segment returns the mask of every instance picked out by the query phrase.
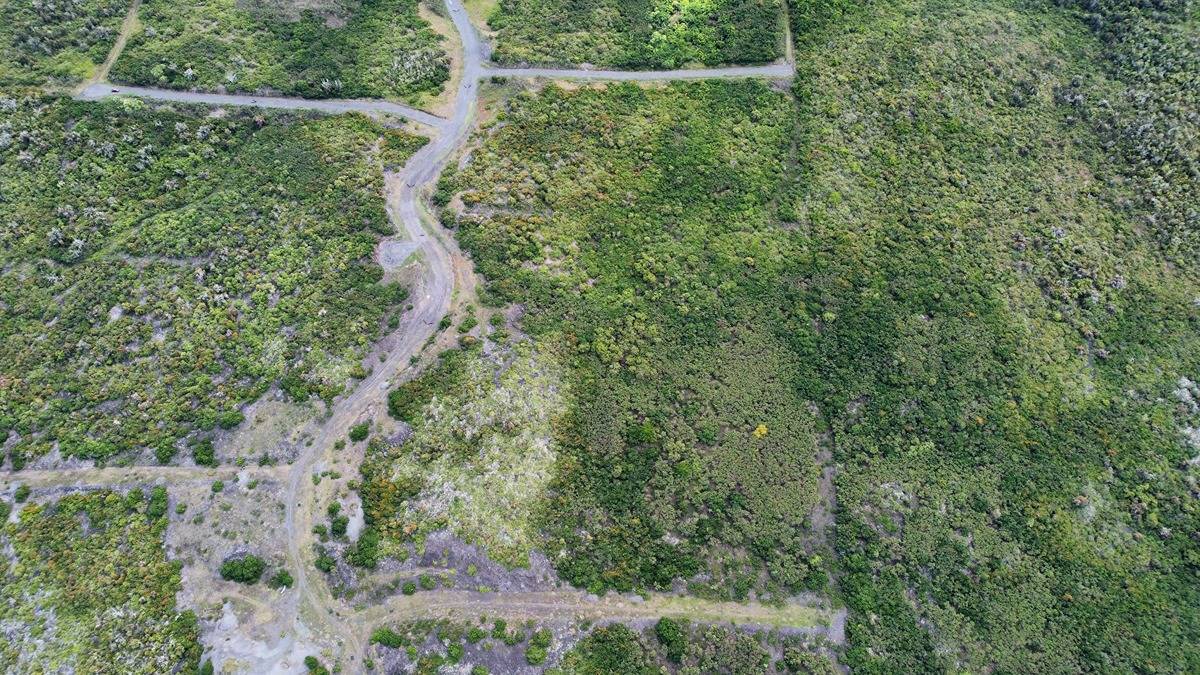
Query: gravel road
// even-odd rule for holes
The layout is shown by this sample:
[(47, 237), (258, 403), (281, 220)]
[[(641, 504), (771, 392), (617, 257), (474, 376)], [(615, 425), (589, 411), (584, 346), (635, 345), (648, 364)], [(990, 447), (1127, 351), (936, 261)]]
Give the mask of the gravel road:
[(390, 101), (369, 99), (324, 99), (316, 100), (282, 97), (234, 94), (224, 94), (118, 85), (109, 83), (95, 83), (84, 88), (76, 97), (81, 100), (96, 100), (116, 96), (128, 96), (150, 100), (220, 106), (242, 106), (294, 110), (312, 110), (333, 113), (359, 112), (366, 114), (386, 114), (398, 116), (435, 128), (441, 128), (447, 121), (424, 111)]
[(531, 77), (538, 78), (595, 80), (602, 81), (659, 81), (753, 77), (758, 78), (791, 79), (794, 73), (794, 69), (791, 63), (780, 63), (758, 66), (734, 66), (717, 68), (668, 70), (664, 71), (620, 71), (599, 69), (537, 68), (527, 68), (505, 67), (490, 65), (484, 69), (484, 76)]

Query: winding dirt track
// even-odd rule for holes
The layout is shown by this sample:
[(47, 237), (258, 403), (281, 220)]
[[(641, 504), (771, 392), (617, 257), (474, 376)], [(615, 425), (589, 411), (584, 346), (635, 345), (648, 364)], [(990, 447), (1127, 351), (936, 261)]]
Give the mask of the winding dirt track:
[[(715, 602), (666, 596), (596, 598), (578, 590), (499, 593), (442, 590), (397, 597), (358, 611), (333, 596), (308, 560), (313, 522), (320, 508), (309, 477), (329, 459), (335, 442), (344, 438), (349, 427), (373, 415), (392, 385), (416, 374), (409, 361), (420, 354), (450, 306), (457, 274), (460, 283), (470, 274), (452, 238), (440, 234), (423, 213), (424, 196), (455, 151), (464, 144), (475, 119), (479, 79), (495, 75), (540, 78), (627, 81), (654, 81), (740, 77), (791, 78), (792, 63), (694, 70), (624, 72), (608, 70), (535, 68), (500, 68), (488, 63), (487, 48), (471, 24), (460, 0), (444, 0), (463, 45), (463, 70), (450, 119), (388, 101), (320, 100), (192, 92), (112, 85), (102, 81), (136, 21), (136, 0), (115, 47), (93, 81), (76, 94), (83, 101), (119, 96), (222, 106), (239, 106), (399, 116), (432, 128), (432, 140), (412, 156), (402, 171), (385, 175), (388, 215), (420, 251), (424, 274), (409, 297), (413, 307), (402, 316), (388, 355), (349, 395), (336, 400), (328, 415), (309, 423), (302, 432), (312, 438), (292, 465), (250, 471), (285, 480), (285, 526), (288, 566), (295, 574), (294, 591), (281, 595), (275, 609), (287, 634), (266, 653), (246, 663), (255, 672), (285, 671), (298, 645), (326, 645), (342, 655), (341, 666), (351, 673), (363, 670), (359, 660), (372, 628), (384, 623), (427, 617), (465, 617), (485, 614), (537, 618), (636, 620), (668, 615), (688, 616), (701, 621), (728, 622), (821, 633), (840, 643), (845, 614), (798, 602), (777, 608), (754, 603)], [(38, 486), (100, 486), (141, 482), (183, 484), (236, 475), (236, 468), (137, 467), (121, 469), (79, 469), (25, 472), (0, 476), (0, 480), (26, 482)]]

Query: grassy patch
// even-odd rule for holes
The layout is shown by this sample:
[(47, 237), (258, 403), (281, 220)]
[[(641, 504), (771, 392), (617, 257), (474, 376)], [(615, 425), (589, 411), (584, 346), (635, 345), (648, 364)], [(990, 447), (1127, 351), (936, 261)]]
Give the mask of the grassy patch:
[[(412, 153), (423, 140), (382, 128), (362, 117), (299, 118), (236, 112), (224, 118), (207, 117), (204, 111), (151, 111), (138, 102), (86, 104), (57, 99), (24, 98), (0, 108), (0, 120), (12, 140), (0, 148), (0, 212), (3, 270), (0, 287), (7, 309), (0, 323), (0, 428), (22, 436), (11, 452), (15, 467), (58, 444), (64, 455), (99, 458), (142, 447), (154, 448), (165, 461), (173, 455), (174, 442), (194, 431), (211, 431), (276, 382), (294, 399), (333, 395), (352, 378), (357, 360), (380, 327), (395, 290), (379, 283), (382, 272), (369, 258), (379, 237), (391, 230), (381, 195), (380, 143)], [(202, 440), (193, 447), (197, 463), (212, 463), (211, 446)]]
[[(509, 565), (525, 565), (536, 538), (533, 521), (549, 481), (555, 457), (551, 444), (554, 424), (564, 407), (565, 390), (558, 355), (546, 346), (535, 348), (525, 341), (498, 357), (484, 357), (477, 348), (444, 355), (442, 363), (427, 375), (403, 386), (406, 417), (413, 426), (413, 435), (403, 446), (387, 450), (377, 449), (364, 467), (365, 474), (389, 476), (391, 486), (416, 485), (422, 486), (376, 524), (395, 540), (406, 540), (446, 526), (463, 539), (484, 546), (492, 557)], [(373, 515), (382, 511), (381, 499), (365, 499), (364, 508)], [(414, 392), (423, 392), (419, 400)]]
[(364, 0), (329, 9), (306, 10), (298, 16), (287, 16), (278, 8), (245, 5), (234, 0), (208, 0), (184, 3), (178, 0), (146, 0), (140, 10), (141, 30), (133, 35), (110, 75), (114, 81), (179, 89), (223, 90), (245, 92), (270, 91), (309, 98), (350, 97), (394, 98), (415, 101), (423, 94), (437, 94), (449, 76), (449, 60), (440, 45), (440, 37), (418, 16), (416, 0)]

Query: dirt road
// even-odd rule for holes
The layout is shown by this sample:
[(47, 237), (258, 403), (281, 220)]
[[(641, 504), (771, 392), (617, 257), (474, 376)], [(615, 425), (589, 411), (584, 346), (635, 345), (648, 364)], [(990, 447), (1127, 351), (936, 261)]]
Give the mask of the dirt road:
[(756, 78), (791, 79), (795, 70), (790, 62), (758, 66), (734, 66), (718, 68), (667, 70), (663, 71), (624, 71), (597, 69), (539, 68), (525, 68), (490, 66), (483, 71), (486, 76), (533, 77), (538, 78), (612, 81), (641, 81), (645, 82), (727, 78)]
[(402, 117), (437, 129), (442, 127), (446, 121), (427, 112), (389, 101), (369, 99), (311, 99), (186, 91), (119, 85), (101, 82), (90, 84), (75, 96), (81, 100), (96, 100), (116, 96), (127, 96), (151, 100), (187, 103), (216, 106), (239, 106), (294, 110), (314, 110), (333, 114), (355, 112), (372, 115), (384, 114)]
[(352, 616), (353, 621), (362, 623), (365, 635), (380, 625), (433, 617), (471, 619), (484, 615), (508, 617), (514, 619), (573, 619), (633, 621), (667, 616), (708, 623), (728, 623), (753, 627), (782, 629), (826, 635), (831, 641), (841, 642), (845, 612), (802, 602), (791, 602), (778, 607), (756, 603), (743, 603), (712, 601), (680, 596), (652, 595), (647, 598), (611, 594), (600, 599), (580, 591), (569, 590), (495, 593), (447, 590), (423, 591), (410, 596), (399, 595), (388, 598), (384, 603), (367, 608)]
[(318, 459), (375, 405), (382, 405), (388, 388), (417, 355), (450, 307), (454, 276), (451, 247), (454, 243), (426, 228), (422, 218), (421, 195), (436, 180), (447, 160), (465, 138), (474, 116), (478, 81), (482, 74), (483, 48), (459, 0), (445, 0), (464, 47), (464, 72), (455, 101), (453, 118), (440, 125), (440, 133), (411, 157), (402, 170), (386, 176), (388, 213), (417, 245), (424, 263), (424, 275), (418, 287), (409, 295), (413, 308), (404, 314), (394, 334), (398, 339), (387, 358), (347, 397), (336, 401), (332, 414), (313, 434), (313, 440), (294, 464), (285, 497), (285, 530), (289, 538), (288, 551), (290, 565), (295, 571), (295, 606), (290, 608), (292, 618), (319, 625), (306, 626), (309, 630), (327, 633), (339, 641), (351, 669), (358, 669), (357, 660), (363, 652), (362, 642), (370, 633), (357, 623), (341, 617), (344, 611), (323, 582), (310, 580), (311, 568), (304, 555), (318, 506), (312, 496), (302, 491)]

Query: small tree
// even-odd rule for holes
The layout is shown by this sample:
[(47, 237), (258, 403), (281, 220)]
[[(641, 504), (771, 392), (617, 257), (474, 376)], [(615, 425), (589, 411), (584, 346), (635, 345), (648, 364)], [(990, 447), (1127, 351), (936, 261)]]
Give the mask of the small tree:
[(547, 658), (552, 639), (552, 635), (550, 631), (546, 629), (542, 629), (535, 632), (531, 638), (525, 652), (526, 661), (531, 665), (541, 665)]
[(265, 562), (257, 556), (250, 554), (240, 556), (228, 559), (221, 564), (220, 571), (221, 577), (226, 580), (247, 584), (256, 583), (260, 578), (265, 568)]
[(681, 624), (677, 621), (667, 617), (662, 617), (655, 626), (655, 634), (659, 641), (663, 645), (667, 658), (674, 663), (678, 663), (682, 660), (687, 643), (687, 637)]
[(202, 466), (213, 467), (217, 466), (215, 452), (211, 440), (204, 440), (194, 446), (192, 452), (195, 463)]
[(285, 588), (290, 588), (295, 581), (288, 571), (284, 569), (280, 569), (269, 579), (267, 583), (269, 587), (274, 589)]

